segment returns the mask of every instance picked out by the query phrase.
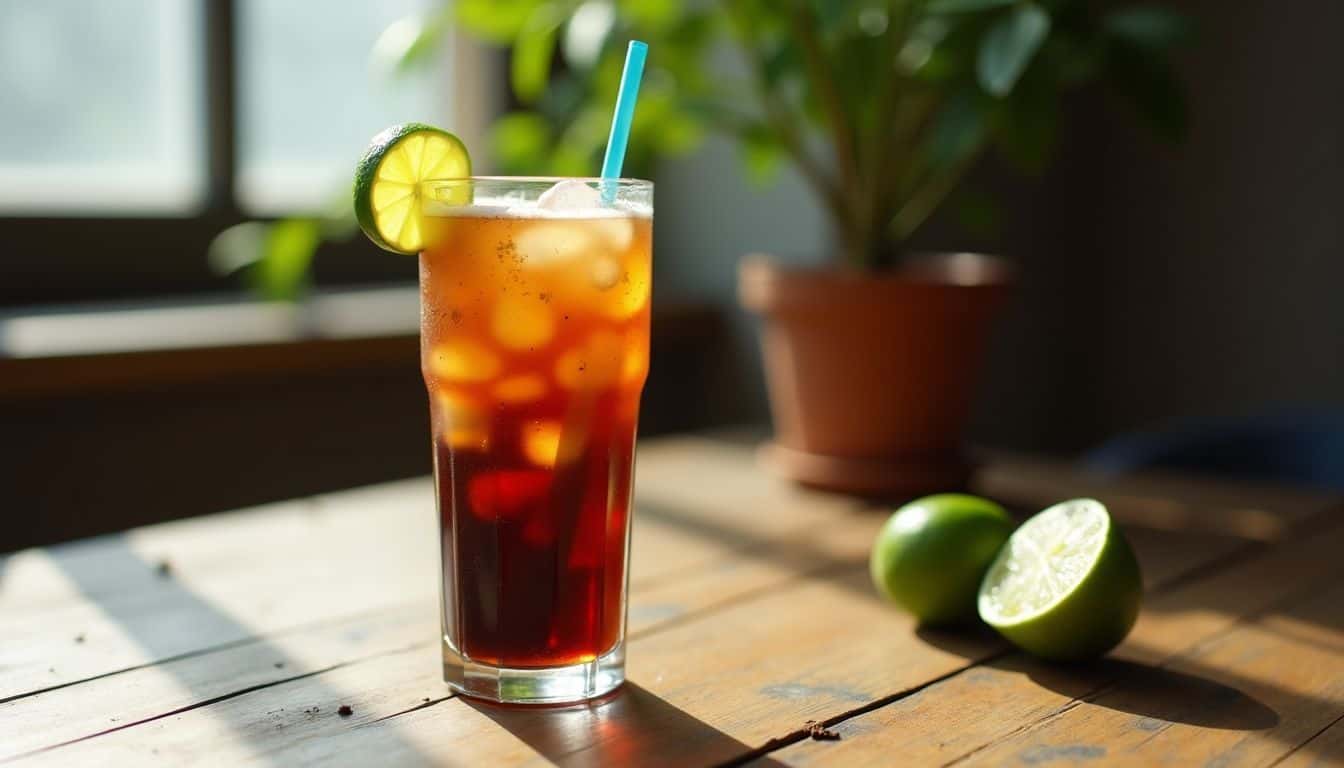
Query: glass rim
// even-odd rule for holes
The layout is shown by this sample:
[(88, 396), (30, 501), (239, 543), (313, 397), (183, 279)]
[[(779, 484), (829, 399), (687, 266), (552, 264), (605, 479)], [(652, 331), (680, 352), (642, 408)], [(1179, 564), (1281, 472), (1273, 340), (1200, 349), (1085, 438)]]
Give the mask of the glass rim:
[(624, 187), (654, 186), (654, 182), (650, 180), (628, 177), (612, 178), (572, 176), (538, 176), (475, 175), (463, 177), (450, 177), (423, 179), (418, 182), (422, 185), (439, 185), (468, 182), (513, 183), (518, 184), (553, 184), (563, 181), (576, 181), (597, 184), (614, 184)]

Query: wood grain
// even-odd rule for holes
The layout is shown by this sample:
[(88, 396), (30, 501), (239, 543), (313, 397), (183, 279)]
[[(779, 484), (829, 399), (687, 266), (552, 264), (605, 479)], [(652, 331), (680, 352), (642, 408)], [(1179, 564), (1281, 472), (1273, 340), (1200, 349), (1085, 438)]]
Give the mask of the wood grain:
[[(174, 762), (184, 761), (184, 745), (200, 735), (199, 724), (222, 716), (245, 734), (249, 750), (283, 749), (283, 762), (309, 762), (339, 757), (354, 765), (395, 753), (411, 763), (451, 762), (466, 738), (473, 759), (501, 765), (520, 764), (564, 750), (565, 759), (581, 764), (618, 754), (665, 754), (695, 765), (726, 759), (801, 728), (806, 720), (830, 718), (915, 687), (1004, 650), (992, 635), (917, 635), (908, 619), (874, 598), (860, 552), (814, 573), (798, 574), (821, 551), (843, 551), (869, 539), (880, 517), (856, 515), (833, 519), (827, 535), (792, 541), (785, 530), (781, 547), (737, 551), (733, 567), (702, 569), (702, 576), (654, 580), (653, 594), (667, 593), (679, 600), (709, 600), (697, 612), (676, 616), (667, 625), (633, 629), (629, 671), (636, 686), (613, 701), (614, 712), (567, 716), (561, 723), (543, 715), (509, 715), (464, 701), (447, 701), (422, 711), (348, 732), (327, 730), (326, 720), (310, 727), (302, 702), (348, 698), (372, 721), (391, 714), (383, 703), (413, 701), (415, 695), (444, 696), (443, 692), (424, 694), (428, 674), (381, 656), (326, 673), (278, 684), (170, 718), (185, 734), (153, 722), (39, 755), (38, 764), (109, 754), (144, 762), (144, 744), (156, 744)], [(257, 726), (249, 713), (266, 712), (282, 726), (273, 734)], [(513, 730), (530, 748), (496, 734), (499, 724)], [(477, 721), (472, 712), (490, 715), (473, 730), (461, 731), (462, 720)], [(1158, 570), (1178, 574), (1181, 566), (1150, 560)], [(634, 591), (632, 617), (648, 595)], [(251, 759), (245, 750), (225, 752), (233, 761)], [(600, 727), (607, 717), (618, 718), (616, 726)], [(203, 658), (197, 663), (207, 668), (215, 662)], [(314, 727), (323, 739), (308, 739)]]
[[(104, 713), (115, 710), (122, 726), (242, 690), (418, 643), (432, 648), (437, 612), (433, 604), (433, 547), (418, 546), (434, 534), (423, 513), (428, 489), (416, 482), (346, 494), (342, 501), (296, 510), (290, 505), (155, 528), (131, 535), (137, 550), (126, 552), (120, 541), (103, 540), (57, 551), (54, 559), (24, 553), (6, 587), (6, 619), (42, 627), (51, 644), (32, 643), (33, 660), (5, 674), (5, 683), (43, 677), (41, 664), (47, 661), (72, 675), (111, 675), (0, 704), (0, 716), (33, 723), (33, 728), (0, 746), (0, 758), (113, 728)], [(658, 499), (666, 477), (655, 470), (643, 485), (634, 545), (630, 629), (634, 636), (814, 571), (863, 562), (879, 516), (857, 512), (854, 502), (820, 498), (771, 480), (727, 497), (773, 510), (772, 515), (713, 518)], [(302, 622), (281, 624), (242, 620), (201, 595), (267, 594), (272, 583), (291, 584), (281, 608)], [(354, 574), (371, 580), (379, 592), (350, 598), (351, 588), (339, 580), (320, 582), (298, 578), (329, 557), (344, 560), (367, 549), (373, 554)], [(169, 579), (156, 574), (148, 552), (172, 552), (175, 564)], [(237, 584), (232, 573), (249, 554), (257, 567)], [(54, 607), (70, 602), (81, 606), (74, 616)], [(98, 574), (99, 580), (82, 576), (71, 581), (65, 572)], [(822, 536), (811, 534), (823, 521), (833, 523)], [(667, 443), (669, 456), (681, 450), (678, 443)], [(76, 625), (85, 641), (72, 643)], [(334, 517), (315, 530), (314, 520)], [(723, 461), (723, 472), (740, 468)]]
[[(407, 481), (229, 514), (172, 523), (72, 545), (20, 552), (5, 559), (0, 587), (0, 637), (5, 638), (0, 700), (271, 633), (434, 596), (437, 549), (432, 493), (425, 481)], [(638, 502), (648, 507), (635, 522), (631, 581), (637, 588), (668, 575), (692, 579), (714, 570), (707, 564), (730, 559), (734, 567), (753, 563), (741, 555), (791, 540), (797, 568), (828, 565), (832, 556), (861, 557), (866, 549), (863, 529), (842, 528), (841, 550), (830, 552), (807, 543), (807, 532), (838, 514), (856, 514), (856, 502), (802, 492), (750, 470), (750, 459), (727, 460), (729, 453), (699, 471), (705, 481), (725, 489), (717, 496), (737, 509), (768, 509), (768, 514), (727, 514), (728, 507), (686, 504), (678, 472), (706, 440), (666, 441), (642, 454)], [(172, 571), (165, 579), (156, 568), (165, 561)], [(752, 482), (731, 483), (744, 470)]]
[[(1136, 628), (1114, 656), (1119, 661), (1074, 668), (1052, 665), (1017, 654), (963, 672), (904, 699), (836, 726), (844, 738), (838, 742), (801, 742), (775, 756), (791, 764), (865, 764), (897, 751), (913, 763), (949, 763), (963, 760), (1035, 723), (1046, 722), (1128, 676), (1144, 675), (1237, 626), (1243, 616), (1266, 610), (1317, 585), (1335, 583), (1344, 577), (1344, 563), (1337, 557), (1344, 545), (1344, 526), (1337, 526), (1328, 532), (1263, 552), (1196, 580), (1181, 583), (1170, 592), (1149, 596)], [(1344, 660), (1337, 658), (1327, 667), (1344, 684)], [(1054, 755), (1061, 760), (1088, 757), (1092, 751), (1064, 752)], [(1199, 557), (1196, 541), (1183, 557)]]
[(1151, 471), (1118, 476), (1089, 471), (1074, 464), (1053, 460), (995, 454), (973, 480), (978, 492), (1034, 510), (1070, 497), (1090, 496), (1103, 501), (1117, 518), (1130, 525), (1177, 531), (1198, 531), (1264, 541), (1279, 538), (1295, 524), (1329, 507), (1341, 505), (1339, 495), (1328, 492)]
[[(1151, 593), (1140, 623), (1114, 660), (1088, 667), (1052, 667), (1015, 654), (988, 632), (921, 630), (876, 597), (865, 573), (868, 545), (886, 515), (847, 499), (800, 491), (756, 470), (749, 445), (694, 437), (657, 442), (640, 450), (630, 613), (629, 686), (606, 700), (563, 709), (502, 708), (449, 697), (438, 672), (434, 606), (434, 523), (427, 484), (417, 481), (130, 532), (124, 536), (12, 556), (0, 572), (0, 689), (17, 692), (0, 705), (0, 758), (20, 756), (23, 765), (126, 764), (701, 765), (760, 755), (759, 764), (865, 764), (1081, 760), (1106, 757), (1138, 763), (1215, 759), (1256, 764), (1331, 759), (1340, 749), (1338, 716), (1344, 711), (1344, 559), (1344, 526), (1321, 521), (1321, 510), (1335, 500), (1315, 495), (1226, 496), (1195, 483), (1198, 494), (1170, 478), (1194, 515), (1171, 524), (1140, 516), (1128, 525)], [(1220, 509), (1251, 502), (1278, 523), (1220, 532), (1207, 531)], [(807, 720), (834, 723), (840, 742), (804, 741)], [(38, 673), (58, 663), (64, 669), (54, 687)], [(1063, 475), (1060, 487), (1070, 493), (1088, 486)], [(1125, 484), (1107, 480), (1111, 494), (1127, 495)], [(172, 573), (160, 576), (153, 565), (166, 557)]]
[(1279, 765), (1285, 768), (1323, 768), (1344, 765), (1344, 716), (1342, 716), (1287, 756)]
[[(1316, 593), (1278, 607), (1267, 616), (1251, 620), (1164, 667), (1140, 667), (1101, 693), (1031, 728), (996, 742), (967, 761), (971, 765), (999, 765), (1011, 762), (1043, 762), (1065, 754), (1098, 754), (1114, 762), (1143, 765), (1165, 762), (1175, 764), (1268, 765), (1344, 715), (1344, 681), (1341, 677), (1341, 654), (1344, 650), (1344, 584), (1337, 583), (1334, 589)], [(1279, 631), (1280, 626), (1301, 631)]]

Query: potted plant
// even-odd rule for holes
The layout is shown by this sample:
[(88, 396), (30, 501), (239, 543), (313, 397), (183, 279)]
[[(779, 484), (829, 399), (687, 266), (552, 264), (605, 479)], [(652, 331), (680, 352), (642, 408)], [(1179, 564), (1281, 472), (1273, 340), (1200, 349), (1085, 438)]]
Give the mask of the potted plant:
[(1182, 102), (1166, 54), (1186, 33), (1183, 18), (1164, 7), (1102, 5), (1084, 0), (729, 0), (698, 3), (657, 0), (459, 0), (420, 22), (419, 35), (403, 35), (405, 61), (414, 63), (452, 23), (509, 50), (511, 86), (519, 108), (501, 117), (493, 127), (492, 152), (508, 173), (590, 174), (604, 143), (626, 39), (649, 41), (651, 55), (631, 135), (627, 167), (645, 174), (656, 158), (691, 151), (712, 130), (735, 138), (749, 176), (765, 181), (781, 162), (791, 162), (811, 186), (831, 222), (835, 244), (831, 267), (789, 270), (764, 257), (748, 257), (740, 267), (739, 298), (763, 319), (763, 350), (777, 438), (767, 451), (785, 473), (804, 482), (859, 492), (896, 493), (957, 485), (966, 470), (958, 452), (973, 382), (989, 328), (1013, 271), (1003, 260), (989, 256), (909, 253), (908, 240), (948, 198), (974, 164), (990, 150), (1028, 171), (1041, 168), (1049, 155), (1064, 94), (1099, 79), (1130, 100), (1161, 134), (1178, 135), (1183, 127)]

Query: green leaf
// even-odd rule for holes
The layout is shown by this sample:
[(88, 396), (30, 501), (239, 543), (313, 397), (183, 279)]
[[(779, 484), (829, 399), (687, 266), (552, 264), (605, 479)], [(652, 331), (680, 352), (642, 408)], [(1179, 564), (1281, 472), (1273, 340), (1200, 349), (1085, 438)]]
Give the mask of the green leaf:
[(1034, 81), (1028, 80), (1022, 82), (1008, 101), (1002, 105), (996, 132), (996, 143), (1005, 158), (1019, 169), (1028, 173), (1039, 173), (1044, 170), (1056, 142), (1059, 111), (1057, 92), (1051, 84), (1042, 77)]
[(1064, 34), (1062, 29), (1048, 38), (1037, 55), (1038, 68), (1048, 72), (1060, 89), (1082, 85), (1096, 78), (1104, 61), (1105, 47), (1098, 39)]
[(550, 174), (558, 176), (588, 176), (593, 174), (594, 160), (590, 155), (573, 146), (562, 145), (557, 147), (554, 153), (550, 158), (547, 167)]
[(1112, 37), (1140, 47), (1162, 50), (1183, 42), (1191, 36), (1191, 25), (1189, 19), (1173, 9), (1156, 6), (1136, 6), (1116, 10), (1106, 15), (1103, 21), (1103, 28)]
[(784, 149), (779, 140), (764, 126), (757, 126), (743, 134), (740, 144), (740, 155), (748, 180), (754, 184), (764, 186), (772, 182), (777, 177), (778, 171), (785, 156)]
[(682, 14), (683, 4), (680, 0), (618, 0), (618, 6), (621, 16), (627, 19), (642, 33), (659, 33), (672, 27)]
[(1003, 7), (1013, 4), (1017, 0), (933, 0), (926, 5), (925, 12), (933, 14), (968, 13)]
[[(547, 161), (549, 172), (555, 175), (576, 176), (594, 176), (600, 165), (599, 153), (605, 145), (610, 125), (611, 106), (607, 104), (589, 103), (579, 112), (559, 136)], [(632, 149), (636, 143), (632, 128)], [(641, 95), (640, 108), (644, 106), (644, 100)]]
[(249, 281), (255, 289), (265, 297), (276, 300), (294, 300), (302, 295), (306, 287), (309, 271), (320, 237), (318, 222), (312, 219), (285, 219), (271, 225), (266, 237), (262, 257), (248, 271)]
[(953, 94), (939, 112), (932, 125), (927, 148), (927, 156), (930, 164), (939, 169), (947, 169), (963, 161), (979, 149), (987, 134), (987, 116), (980, 98), (971, 87)]
[(615, 9), (610, 0), (589, 0), (580, 5), (574, 12), (566, 25), (561, 45), (565, 60), (570, 67), (588, 71), (596, 64), (612, 32), (616, 17)]
[(660, 153), (667, 155), (685, 154), (695, 149), (702, 143), (705, 133), (703, 124), (689, 112), (675, 111), (658, 124), (653, 144)]
[(515, 39), (520, 33), (537, 6), (541, 5), (543, 0), (456, 0), (455, 5), (457, 19), (468, 32), (489, 42), (505, 44)]
[(256, 263), (261, 259), (270, 226), (264, 222), (248, 221), (229, 227), (215, 235), (208, 247), (207, 258), (212, 269), (219, 274), (230, 274)]
[(511, 80), (513, 89), (519, 100), (525, 103), (532, 103), (541, 95), (547, 84), (561, 21), (560, 12), (554, 4), (546, 3), (536, 8), (518, 35), (513, 47), (511, 65)]
[(767, 84), (773, 87), (786, 78), (799, 74), (802, 70), (803, 60), (798, 46), (791, 40), (783, 39), (769, 45), (763, 56), (763, 71)]
[(812, 0), (809, 4), (814, 18), (819, 27), (819, 32), (823, 37), (832, 32), (847, 20), (850, 3), (836, 0)]
[(1050, 27), (1050, 16), (1036, 4), (1028, 3), (1014, 8), (1011, 12), (996, 20), (985, 34), (979, 49), (976, 71), (979, 83), (987, 92), (1001, 97), (1010, 92), (1049, 33)]
[(426, 64), (432, 60), (434, 55), (444, 50), (444, 37), (451, 30), (449, 7), (427, 16), (410, 16), (392, 23), (377, 40), (374, 47), (374, 57), (387, 56), (391, 58), (391, 67), (394, 72), (401, 74)]
[(1111, 82), (1115, 89), (1130, 102), (1158, 136), (1178, 142), (1186, 136), (1188, 119), (1183, 87), (1165, 58), (1146, 56), (1132, 48), (1121, 47), (1112, 52), (1109, 70)]
[(549, 122), (542, 116), (534, 112), (513, 112), (496, 120), (491, 127), (491, 153), (502, 168), (509, 173), (534, 173), (545, 164), (551, 133)]

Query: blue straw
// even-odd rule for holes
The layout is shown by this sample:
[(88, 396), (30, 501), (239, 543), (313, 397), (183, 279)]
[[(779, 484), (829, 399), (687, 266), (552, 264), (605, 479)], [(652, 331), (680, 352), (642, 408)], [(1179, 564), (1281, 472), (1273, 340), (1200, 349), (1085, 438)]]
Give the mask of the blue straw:
[[(632, 40), (629, 44), (614, 111), (613, 120), (601, 171), (602, 179), (620, 179), (632, 121), (648, 48), (646, 43)], [(604, 203), (610, 204), (614, 199), (617, 188), (615, 184), (604, 184), (602, 194)]]

